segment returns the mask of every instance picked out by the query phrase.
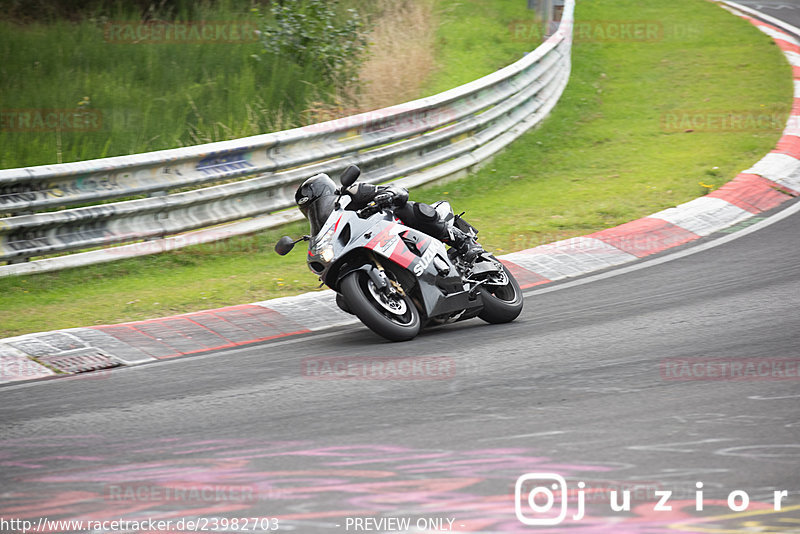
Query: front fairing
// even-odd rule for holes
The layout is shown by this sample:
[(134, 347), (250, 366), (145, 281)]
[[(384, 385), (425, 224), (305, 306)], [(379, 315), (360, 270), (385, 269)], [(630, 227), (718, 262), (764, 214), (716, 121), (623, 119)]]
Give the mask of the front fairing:
[(312, 237), (309, 243), (307, 263), (311, 271), (329, 286), (334, 287), (327, 279), (328, 273), (333, 265), (353, 249), (358, 247), (358, 236), (369, 232), (371, 228), (383, 221), (391, 219), (391, 215), (384, 213), (377, 213), (366, 219), (361, 219), (355, 211), (345, 209), (351, 199), (345, 195), (341, 199), (339, 204), (319, 226), (318, 231), (314, 232), (312, 227)]
[(325, 221), (320, 224), (317, 232), (312, 234), (312, 238), (309, 242), (308, 255), (307, 262), (311, 270), (323, 280), (325, 274), (334, 260), (341, 251), (342, 245), (342, 235), (337, 239), (337, 232), (341, 220), (344, 216), (343, 210), (334, 210)]
[(339, 209), (335, 210), (321, 226), (319, 230), (310, 240), (307, 259), (310, 270), (329, 286), (335, 288), (335, 280), (329, 281), (327, 277), (331, 267), (350, 252), (360, 248), (374, 250), (380, 255), (390, 257), (395, 250), (400, 258), (398, 262), (401, 267), (407, 267), (415, 257), (405, 246), (400, 244), (397, 235), (410, 229), (398, 222), (390, 212), (380, 212), (362, 220), (355, 211), (345, 210), (341, 205)]

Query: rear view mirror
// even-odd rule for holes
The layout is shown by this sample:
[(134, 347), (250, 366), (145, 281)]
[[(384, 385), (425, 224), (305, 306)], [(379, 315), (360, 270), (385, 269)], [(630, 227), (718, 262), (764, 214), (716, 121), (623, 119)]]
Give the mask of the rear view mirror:
[(288, 236), (284, 236), (276, 243), (275, 248), (276, 253), (283, 256), (289, 253), (293, 249), (295, 242), (292, 238)]
[(360, 171), (359, 167), (355, 165), (351, 165), (343, 172), (340, 178), (340, 181), (342, 185), (342, 189), (346, 189), (353, 185), (356, 181), (360, 175)]

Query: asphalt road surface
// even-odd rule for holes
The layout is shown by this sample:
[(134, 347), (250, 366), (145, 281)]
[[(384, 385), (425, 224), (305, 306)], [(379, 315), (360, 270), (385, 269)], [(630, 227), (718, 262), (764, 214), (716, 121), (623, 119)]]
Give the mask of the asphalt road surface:
[[(523, 315), (513, 324), (493, 327), (476, 320), (431, 331), (408, 343), (389, 344), (362, 327), (206, 355), (117, 370), (101, 375), (31, 383), (1, 388), (2, 518), (162, 519), (279, 517), (280, 531), (355, 532), (355, 519), (453, 519), (453, 531), (522, 532), (528, 528), (515, 517), (514, 489), (517, 478), (531, 472), (562, 474), (572, 490), (569, 515), (578, 514), (578, 481), (584, 481), (585, 517), (565, 523), (580, 532), (741, 532), (745, 523), (797, 529), (800, 506), (800, 416), (797, 371), (736, 381), (706, 375), (725, 372), (720, 362), (759, 363), (797, 357), (800, 298), (799, 215), (793, 215), (766, 228), (697, 254), (607, 279), (563, 289), (530, 292)], [(342, 359), (368, 365), (368, 376), (337, 378), (324, 371)], [(630, 490), (632, 511), (613, 512), (603, 489)], [(733, 490), (748, 492), (750, 516), (733, 516), (726, 499)], [(673, 491), (672, 511), (654, 511), (661, 490)], [(696, 482), (703, 482), (703, 511), (695, 510)], [(779, 513), (773, 508), (775, 490), (788, 490)], [(524, 493), (533, 487), (523, 484), (521, 512), (531, 512)], [(412, 379), (403, 379), (402, 370), (414, 362)], [(678, 363), (682, 358), (705, 364), (688, 368)], [(549, 514), (529, 514), (535, 521)]]
[(755, 9), (789, 23), (800, 28), (800, 1), (796, 0), (733, 0), (743, 5)]
[[(165, 361), (86, 376), (0, 387), (0, 532), (270, 532), (536, 532), (799, 532), (800, 520), (800, 387), (796, 368), (800, 346), (800, 215), (796, 215), (705, 251), (591, 283), (545, 286), (527, 294), (523, 316), (511, 325), (491, 326), (476, 320), (432, 330), (407, 343), (388, 344), (361, 326), (216, 353)], [(630, 496), (630, 510), (612, 510), (610, 489)], [(566, 477), (566, 491), (552, 490), (553, 503), (547, 502), (551, 474)], [(800, 17), (800, 9), (779, 9), (788, 2), (746, 2), (775, 5), (774, 14)], [(561, 522), (562, 505), (567, 515), (560, 525), (531, 527), (522, 522)], [(47, 522), (67, 519), (84, 522), (70, 527)], [(349, 365), (349, 377), (334, 373), (344, 361)]]

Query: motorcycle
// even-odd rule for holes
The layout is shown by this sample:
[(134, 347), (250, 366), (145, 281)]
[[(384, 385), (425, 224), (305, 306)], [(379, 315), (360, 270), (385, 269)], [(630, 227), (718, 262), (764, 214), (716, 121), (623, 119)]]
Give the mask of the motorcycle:
[[(390, 206), (375, 200), (359, 210), (347, 210), (350, 199), (345, 191), (354, 184), (360, 175), (360, 169), (354, 165), (347, 168), (340, 177), (341, 187), (335, 192), (338, 198), (307, 207), (305, 213), (313, 233), (295, 240), (288, 236), (282, 237), (274, 247), (278, 254), (286, 256), (299, 241), (309, 241), (307, 261), (309, 269), (326, 285), (336, 292), (336, 301), (341, 309), (356, 316), (375, 333), (391, 341), (401, 341), (413, 339), (424, 327), (461, 321), (477, 317), (489, 323), (507, 323), (517, 318), (523, 307), (523, 296), (518, 283), (508, 269), (490, 253), (484, 252), (472, 262), (466, 262), (456, 250), (429, 235), (404, 225), (394, 214)], [(475, 228), (453, 212), (448, 202), (440, 201), (432, 205), (441, 219), (473, 237), (478, 234)]]

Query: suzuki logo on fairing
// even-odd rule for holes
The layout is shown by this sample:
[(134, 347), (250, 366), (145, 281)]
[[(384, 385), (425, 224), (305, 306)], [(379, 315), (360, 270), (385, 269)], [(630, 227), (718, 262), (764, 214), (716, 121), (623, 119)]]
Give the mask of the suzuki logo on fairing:
[(428, 247), (414, 268), (413, 271), (416, 276), (420, 276), (433, 260), (436, 254), (435, 248), (432, 243), (432, 245)]

